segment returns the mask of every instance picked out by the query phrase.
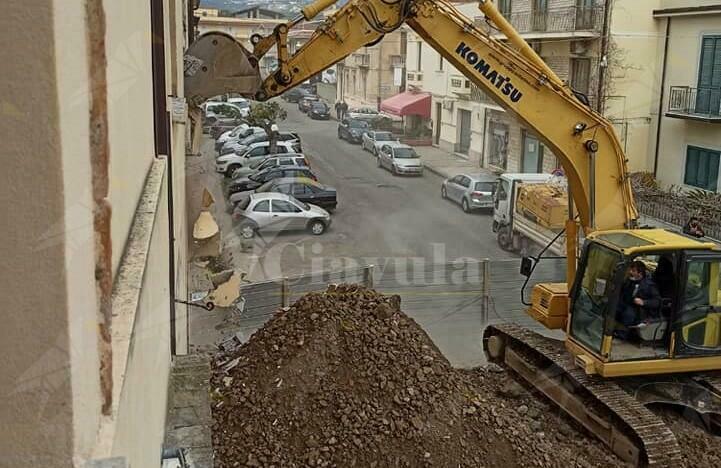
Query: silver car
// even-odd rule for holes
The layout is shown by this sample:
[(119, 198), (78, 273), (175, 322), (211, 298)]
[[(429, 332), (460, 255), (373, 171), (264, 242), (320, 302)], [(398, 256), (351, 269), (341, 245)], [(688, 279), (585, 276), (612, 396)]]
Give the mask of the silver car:
[(234, 222), (237, 224), (240, 235), (244, 238), (253, 238), (257, 232), (272, 232), (307, 229), (314, 235), (322, 235), (331, 224), (330, 214), (325, 210), (317, 206), (301, 202), (291, 195), (272, 192), (252, 193), (238, 204), (235, 209), (233, 215)]
[(264, 159), (257, 160), (248, 166), (245, 166), (237, 169), (233, 172), (232, 176), (233, 180), (247, 177), (252, 174), (259, 172), (270, 167), (274, 167), (279, 165), (294, 166), (310, 166), (304, 155), (300, 154), (284, 154), (280, 155), (269, 155)]
[(460, 204), (464, 212), (469, 212), (475, 209), (490, 208), (494, 206), (493, 198), (498, 182), (497, 177), (489, 174), (474, 175), (464, 174), (460, 174), (445, 180), (442, 185), (441, 192), (442, 197), (453, 201)]
[(388, 169), (395, 175), (407, 174), (422, 175), (424, 167), (420, 158), (413, 148), (407, 145), (397, 142), (393, 143), (386, 143), (381, 146), (378, 152), (377, 163), (379, 167), (384, 167)]
[(397, 142), (392, 133), (387, 131), (370, 131), (363, 134), (361, 144), (362, 149), (370, 152), (375, 155), (377, 155), (379, 149), (384, 143), (393, 142)]

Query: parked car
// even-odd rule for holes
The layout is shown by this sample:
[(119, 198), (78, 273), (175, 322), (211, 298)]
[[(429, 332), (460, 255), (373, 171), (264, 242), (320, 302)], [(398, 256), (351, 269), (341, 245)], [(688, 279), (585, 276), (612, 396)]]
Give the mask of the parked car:
[(298, 108), (301, 112), (306, 113), (310, 110), (311, 103), (320, 101), (319, 97), (315, 95), (306, 95), (298, 101)]
[(290, 177), (304, 177), (316, 180), (318, 179), (309, 168), (304, 166), (278, 166), (250, 175), (249, 177), (239, 179), (231, 183), (228, 188), (228, 198), (237, 192), (251, 191), (256, 189), (265, 183), (274, 179)]
[(227, 102), (231, 104), (236, 105), (240, 110), (243, 117), (247, 117), (250, 112), (250, 103), (247, 99), (243, 98), (229, 98)]
[(348, 118), (344, 118), (338, 125), (338, 138), (346, 140), (355, 143), (360, 143), (364, 134), (370, 130), (369, 124), (362, 120)]
[(369, 131), (363, 134), (361, 144), (363, 150), (369, 151), (376, 156), (379, 148), (385, 143), (398, 141), (391, 132), (385, 131)]
[(453, 201), (460, 204), (464, 212), (469, 212), (475, 209), (490, 208), (494, 208), (494, 196), (497, 185), (497, 177), (484, 174), (480, 175), (460, 174), (443, 181), (441, 192), (442, 197)]
[(310, 205), (298, 200), (292, 196), (286, 194), (271, 192), (251, 194), (238, 204), (233, 214), (233, 219), (237, 224), (239, 232), (243, 238), (252, 238), (258, 232), (269, 231), (308, 230), (315, 235), (321, 235), (327, 230), (331, 223), (330, 215), (326, 210), (314, 205)]
[(244, 116), (240, 108), (236, 105), (223, 102), (208, 102), (205, 107), (203, 126), (209, 129), (210, 133), (213, 138), (217, 138), (226, 131), (234, 128), (244, 122), (243, 120)]
[(287, 102), (292, 103), (298, 103), (302, 98), (311, 94), (308, 90), (298, 87), (297, 88), (293, 88), (287, 91), (281, 95), (281, 98)]
[[(233, 152), (237, 154), (242, 154), (252, 145), (256, 143), (269, 141), (268, 135), (264, 132), (260, 133), (254, 134), (242, 140), (227, 143), (221, 148), (220, 155), (232, 153)], [(300, 136), (294, 132), (279, 132), (277, 136), (277, 142), (296, 142), (300, 143)]]
[[(270, 146), (268, 141), (256, 143), (249, 147), (247, 151), (241, 155), (234, 153), (223, 155), (216, 159), (216, 171), (224, 174), (229, 177), (240, 167), (248, 166), (259, 160), (265, 159), (270, 154)], [(276, 154), (294, 153), (296, 154), (301, 152), (300, 144), (296, 142), (278, 142), (276, 149)]]
[(333, 68), (329, 68), (325, 70), (322, 73), (321, 81), (324, 83), (335, 84), (337, 83), (337, 77), (336, 70)]
[(319, 101), (316, 102), (312, 102), (309, 109), (308, 114), (309, 117), (314, 120), (330, 120), (330, 107), (326, 103)]
[(303, 154), (284, 154), (282, 155), (270, 155), (253, 163), (250, 165), (236, 169), (232, 175), (233, 179), (243, 178), (271, 167), (280, 166), (289, 166), (293, 165), (310, 167), (310, 165)]
[(264, 129), (260, 127), (252, 127), (244, 123), (226, 132), (219, 136), (215, 143), (215, 147), (216, 151), (220, 151), (226, 143), (233, 142), (244, 139), (251, 135), (256, 134), (265, 133)]
[[(279, 178), (267, 182), (255, 190), (254, 193), (276, 192), (291, 195), (303, 202), (319, 206), (329, 211), (333, 211), (337, 206), (337, 192), (335, 188), (325, 186), (314, 180), (307, 178)], [(247, 193), (242, 192), (234, 194), (230, 198), (230, 202), (234, 205), (240, 202), (245, 197), (247, 197)]]
[(348, 110), (346, 117), (354, 119), (364, 120), (369, 122), (375, 120), (379, 115), (378, 111), (371, 108), (365, 107), (363, 108), (358, 108)]
[(390, 170), (394, 175), (409, 174), (422, 175), (424, 168), (420, 158), (412, 147), (401, 143), (386, 143), (382, 145), (378, 152), (377, 162), (379, 167), (384, 167)]

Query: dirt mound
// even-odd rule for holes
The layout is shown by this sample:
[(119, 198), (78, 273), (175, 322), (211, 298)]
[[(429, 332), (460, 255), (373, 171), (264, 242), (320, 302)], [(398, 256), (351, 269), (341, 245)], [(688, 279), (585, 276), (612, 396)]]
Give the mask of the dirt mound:
[(213, 440), (217, 467), (254, 466), (293, 467), (297, 466), (390, 467), (437, 466), (441, 467), (522, 466), (612, 466), (621, 464), (601, 446), (532, 394), (496, 366), (470, 371), (454, 370), (418, 325), (400, 311), (400, 297), (387, 297), (361, 287), (343, 285), (305, 296), (288, 309), (280, 311), (239, 349), (218, 356), (214, 364)]

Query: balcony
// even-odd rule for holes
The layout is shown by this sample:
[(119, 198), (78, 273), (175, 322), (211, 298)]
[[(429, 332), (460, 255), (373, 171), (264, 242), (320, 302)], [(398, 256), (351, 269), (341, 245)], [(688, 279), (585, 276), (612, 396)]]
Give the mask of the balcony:
[[(592, 38), (599, 37), (602, 31), (605, 11), (604, 6), (581, 7), (572, 6), (568, 7), (550, 9), (543, 11), (529, 11), (513, 12), (507, 18), (512, 25), (525, 39), (548, 38), (556, 37), (563, 38), (567, 37)], [(475, 24), (494, 36), (504, 36), (489, 28), (482, 16), (475, 18)]]
[(695, 88), (683, 86), (672, 86), (670, 92), (668, 108), (666, 117), (695, 120), (712, 123), (721, 123), (721, 88)]
[(370, 66), (370, 55), (368, 54), (353, 54), (353, 64), (359, 67), (366, 67), (366, 68)]

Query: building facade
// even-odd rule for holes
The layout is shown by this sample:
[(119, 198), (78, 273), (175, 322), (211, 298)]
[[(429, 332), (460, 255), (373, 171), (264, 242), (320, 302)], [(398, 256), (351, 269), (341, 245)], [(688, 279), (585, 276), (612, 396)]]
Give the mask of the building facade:
[(185, 115), (181, 110), (171, 119), (170, 100), (183, 107), (183, 54), (188, 38), (187, 3), (181, 0), (129, 0), (122, 2), (45, 0), (5, 2), (0, 37), (16, 46), (0, 49), (0, 61), (23, 65), (9, 68), (0, 77), (0, 119), (4, 134), (0, 147), (7, 160), (0, 178), (6, 225), (1, 234), (0, 251), (9, 266), (0, 273), (6, 300), (1, 344), (0, 415), (4, 427), (0, 438), (0, 465), (18, 467), (86, 467), (86, 461), (121, 456), (129, 467), (159, 466), (163, 442), (169, 370), (173, 353), (187, 353), (185, 307), (174, 303), (175, 297), (186, 299), (187, 222), (185, 218)]
[[(465, 157), (481, 166), (498, 171), (538, 172), (553, 170), (558, 164), (556, 157), (543, 146), (538, 137), (489, 99), (486, 95), (418, 37), (411, 34), (408, 46), (407, 81), (410, 85), (432, 93), (433, 141), (437, 146)], [(575, 90), (587, 96), (592, 106), (598, 108), (601, 39), (605, 18), (605, 6), (601, 0), (499, 0), (495, 3), (501, 12), (551, 67), (563, 81), (568, 81)], [(490, 34), (495, 35), (481, 15), (476, 3), (463, 2), (455, 4), (459, 10), (474, 21), (475, 25)]]
[(338, 79), (337, 84), (337, 99), (345, 102), (351, 107), (367, 107), (378, 109), (382, 101), (402, 91), (404, 86), (405, 47), (407, 32), (403, 30), (397, 30), (384, 36), (383, 40), (372, 46), (359, 49), (337, 64)]
[(673, 185), (694, 189), (702, 189), (715, 192), (719, 192), (719, 168), (721, 156), (721, 5), (718, 1), (680, 0), (659, 1), (658, 8), (653, 11), (653, 18), (664, 33), (660, 36), (657, 81), (657, 86), (664, 91), (658, 103), (658, 119), (654, 121), (653, 137), (654, 141), (653, 168), (658, 179), (665, 185)]

